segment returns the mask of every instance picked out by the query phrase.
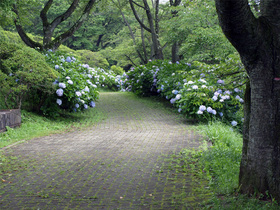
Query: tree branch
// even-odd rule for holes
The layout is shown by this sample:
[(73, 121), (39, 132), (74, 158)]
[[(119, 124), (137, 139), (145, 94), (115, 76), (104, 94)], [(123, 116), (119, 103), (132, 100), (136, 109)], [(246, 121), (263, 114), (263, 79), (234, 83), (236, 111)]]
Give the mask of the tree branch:
[(49, 0), (45, 5), (45, 7), (41, 10), (40, 15), (40, 16), (42, 20), (43, 26), (43, 30), (45, 30), (49, 25), (49, 23), (47, 17), (47, 13), (51, 6), (53, 2), (53, 0)]
[(139, 7), (144, 9), (145, 10), (147, 9), (143, 6), (132, 0), (133, 3)]
[(131, 0), (129, 0), (130, 5), (134, 15), (136, 19), (141, 26), (142, 27), (147, 31), (151, 33), (151, 29), (146, 26), (140, 19), (137, 13), (133, 4), (133, 1)]
[(226, 0), (228, 1), (222, 0), (215, 0), (216, 4), (216, 7), (219, 19), (220, 24), (223, 31), (226, 36), (232, 44), (238, 51), (242, 55), (251, 55), (255, 54), (257, 43), (256, 39), (257, 33), (257, 29), (253, 26), (257, 25), (257, 20), (252, 13), (248, 4), (248, 0)]
[(19, 22), (19, 14), (16, 6), (14, 3), (12, 11), (13, 9), (13, 11), (17, 16), (18, 17), (14, 19), (14, 23), (18, 32), (19, 35), (23, 41), (26, 45), (32, 48), (40, 48), (41, 51), (43, 48), (43, 46), (39, 43), (34, 41), (27, 35), (22, 26)]
[(83, 22), (87, 19), (92, 8), (96, 0), (90, 0), (84, 10), (83, 13), (79, 19), (69, 30), (64, 33), (60, 35), (52, 41), (48, 47), (50, 49), (56, 49), (66, 40), (71, 36), (72, 36), (74, 32), (80, 28)]
[(58, 25), (62, 22), (66, 20), (67, 18), (71, 16), (71, 15), (75, 10), (78, 5), (80, 0), (74, 0), (71, 5), (66, 12), (54, 19), (50, 25), (51, 29), (52, 32), (57, 26)]

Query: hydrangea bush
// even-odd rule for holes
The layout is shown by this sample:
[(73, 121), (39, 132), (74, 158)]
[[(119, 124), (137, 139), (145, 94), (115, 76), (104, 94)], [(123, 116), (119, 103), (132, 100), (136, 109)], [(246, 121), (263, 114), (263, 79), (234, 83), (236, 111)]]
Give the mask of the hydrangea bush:
[[(46, 60), (49, 64), (52, 67), (61, 74), (53, 83), (56, 91), (52, 98), (50, 99), (51, 103), (55, 102), (60, 108), (65, 109), (71, 111), (81, 111), (89, 108), (90, 107), (95, 107), (95, 102), (98, 97), (97, 84), (99, 84), (99, 77), (94, 69), (90, 68), (87, 64), (83, 64), (74, 57), (68, 54), (57, 51), (58, 52), (52, 52), (50, 49), (46, 54)], [(48, 108), (53, 107), (48, 105), (44, 107), (44, 112), (49, 112)]]
[(169, 100), (171, 104), (179, 110), (177, 111), (183, 114), (188, 118), (203, 120), (207, 120), (218, 119), (238, 127), (242, 127), (242, 117), (244, 84), (246, 80), (246, 75), (242, 66), (236, 57), (233, 57), (219, 64), (212, 65), (196, 62), (192, 64), (178, 62), (173, 64), (168, 61), (151, 61), (146, 65), (133, 68), (119, 79), (122, 83), (123, 90), (135, 92), (138, 95), (145, 96), (157, 94)]

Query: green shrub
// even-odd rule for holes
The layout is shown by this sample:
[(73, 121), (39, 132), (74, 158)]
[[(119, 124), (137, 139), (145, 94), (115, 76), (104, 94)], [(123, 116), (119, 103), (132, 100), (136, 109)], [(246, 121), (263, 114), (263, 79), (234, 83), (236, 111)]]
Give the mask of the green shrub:
[(100, 53), (89, 51), (91, 50), (77, 50), (74, 54), (80, 57), (82, 63), (87, 64), (92, 67), (97, 67), (105, 69), (108, 69), (109, 65), (108, 61), (99, 54)]
[[(19, 46), (15, 44), (11, 44), (7, 42), (0, 42), (0, 65), (1, 69), (0, 74), (0, 93), (5, 100), (6, 108), (21, 108), (23, 102), (27, 108), (36, 107), (36, 109), (39, 109), (40, 105), (44, 99), (44, 96), (50, 94), (53, 90), (52, 81), (60, 75), (46, 63), (44, 56), (32, 48)], [(38, 101), (31, 101), (28, 97), (30, 91), (34, 91), (38, 93), (40, 100)]]
[(206, 126), (199, 126), (197, 129), (206, 136), (208, 140), (212, 142), (212, 146), (207, 150), (202, 153), (200, 159), (203, 170), (207, 171), (207, 175), (209, 176), (211, 186), (213, 187), (218, 194), (229, 194), (233, 192), (238, 189), (238, 179), (242, 150), (243, 141), (240, 133), (235, 131), (230, 127), (219, 122), (213, 122)]
[(50, 66), (57, 70), (61, 75), (54, 81), (53, 85), (56, 90), (54, 94), (48, 99), (48, 103), (42, 107), (44, 114), (52, 115), (56, 115), (55, 109), (51, 108), (59, 107), (65, 110), (72, 111), (81, 111), (89, 108), (90, 107), (95, 107), (95, 101), (98, 97), (98, 93), (97, 89), (96, 80), (94, 74), (91, 70), (88, 65), (83, 64), (73, 56), (58, 51), (53, 53), (50, 49), (46, 55), (46, 59)]
[(123, 75), (124, 71), (123, 68), (122, 68), (119, 66), (113, 65), (112, 67), (111, 65), (111, 70), (117, 75)]
[[(158, 94), (170, 101), (173, 106), (177, 108), (180, 113), (184, 114), (187, 118), (207, 121), (215, 119), (219, 119), (227, 123), (237, 127), (241, 130), (242, 126), (242, 114), (243, 104), (244, 84), (246, 80), (246, 75), (238, 57), (233, 55), (219, 64), (211, 65), (198, 62), (194, 62), (192, 65), (188, 63), (173, 63), (166, 61), (152, 61), (145, 65), (132, 68), (122, 78), (124, 89), (132, 91), (138, 95), (145, 96)], [(229, 77), (226, 75), (232, 75)]]

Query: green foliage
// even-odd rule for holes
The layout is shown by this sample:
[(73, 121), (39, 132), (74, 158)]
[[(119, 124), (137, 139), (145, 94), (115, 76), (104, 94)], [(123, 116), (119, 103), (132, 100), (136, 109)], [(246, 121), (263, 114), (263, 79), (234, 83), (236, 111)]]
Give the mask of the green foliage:
[(108, 69), (109, 65), (108, 61), (99, 54), (100, 53), (93, 52), (89, 50), (78, 50), (74, 53), (77, 55), (78, 55), (83, 63), (87, 64), (92, 67), (99, 67), (104, 69)]
[(122, 68), (119, 66), (113, 65), (112, 67), (111, 65), (111, 70), (117, 75), (123, 75), (124, 71), (123, 68)]
[[(204, 180), (208, 180), (209, 188), (197, 189), (205, 192), (209, 191), (213, 193), (212, 198), (207, 201), (200, 209), (261, 209), (265, 210), (272, 209), (279, 209), (279, 205), (273, 199), (269, 200), (261, 200), (262, 197), (249, 197), (245, 195), (241, 195), (238, 193), (239, 185), (239, 180), (238, 180), (240, 164), (242, 152), (242, 135), (227, 125), (221, 123), (216, 121), (217, 122), (212, 122), (207, 125), (200, 125), (194, 128), (209, 141), (202, 145), (200, 149), (196, 150), (190, 150), (186, 149), (182, 150), (181, 155), (178, 161), (185, 163), (181, 168), (185, 168), (188, 169), (188, 174), (194, 174), (195, 180), (200, 183)], [(195, 188), (202, 188), (199, 184)]]
[[(219, 119), (234, 126), (237, 126), (241, 131), (242, 123), (242, 110), (244, 81), (246, 81), (246, 75), (238, 57), (233, 55), (228, 59), (218, 64), (211, 65), (203, 63), (196, 62), (192, 65), (188, 63), (186, 64), (178, 62), (174, 64), (167, 61), (153, 61), (144, 66), (140, 66), (133, 68), (123, 77), (124, 87), (127, 91), (132, 91), (138, 95), (142, 96), (146, 96), (158, 94), (167, 99), (177, 108), (180, 113), (184, 114), (187, 118), (203, 120), (207, 121), (215, 119)], [(231, 77), (226, 78), (225, 81), (221, 79), (227, 75), (231, 75)]]
[[(21, 127), (13, 129), (10, 129), (6, 132), (0, 133), (0, 148), (7, 146), (19, 141), (24, 140), (29, 140), (35, 138), (44, 136), (56, 133), (61, 133), (66, 131), (70, 131), (77, 128), (81, 128), (91, 126), (95, 123), (105, 118), (105, 115), (98, 109), (89, 109), (84, 112), (79, 112), (71, 113), (67, 112), (62, 115), (54, 120), (45, 116), (23, 110), (21, 112), (21, 116), (22, 120)], [(1, 153), (0, 158), (1, 160)]]
[(66, 54), (58, 51), (53, 53), (50, 49), (46, 55), (46, 60), (50, 66), (57, 70), (60, 74), (60, 75), (53, 84), (56, 91), (49, 99), (49, 103), (48, 103), (42, 107), (44, 114), (48, 115), (52, 115), (57, 114), (50, 108), (57, 107), (57, 104), (63, 109), (71, 111), (81, 111), (95, 106), (94, 102), (98, 97), (97, 85), (93, 84), (96, 82), (92, 72), (88, 65), (82, 65), (82, 63), (74, 57), (69, 54)]
[[(210, 0), (195, 0), (191, 1), (182, 1), (182, 5), (175, 7), (168, 7), (168, 10), (171, 17), (160, 24), (164, 31), (161, 38), (169, 44), (169, 50), (173, 43), (177, 42), (180, 46), (179, 50), (179, 54), (185, 62), (201, 61), (209, 63), (217, 63), (217, 60), (222, 59), (235, 52), (235, 50), (225, 37), (219, 25), (214, 1)], [(177, 11), (176, 15), (172, 15), (171, 11)]]
[[(58, 77), (58, 73), (51, 68), (49, 66), (45, 61), (44, 56), (39, 53), (35, 50), (28, 47), (24, 47), (13, 44), (9, 44), (8, 42), (0, 42), (0, 55), (1, 59), (0, 64), (1, 69), (0, 74), (0, 93), (5, 100), (6, 108), (20, 108), (25, 96), (27, 96), (29, 91), (35, 91), (40, 93), (40, 95), (46, 94), (50, 94), (52, 90), (52, 83), (55, 78)], [(27, 102), (27, 106), (38, 106), (40, 105), (33, 101)]]
[(230, 127), (223, 124), (219, 122), (215, 122), (210, 124), (207, 126), (198, 126), (197, 129), (201, 133), (212, 143), (212, 146), (201, 154), (200, 160), (203, 170), (207, 171), (207, 175), (210, 180), (210, 186), (214, 189), (216, 193), (221, 194), (230, 194), (238, 189), (238, 180), (239, 170), (241, 158), (242, 148), (243, 142), (241, 134), (235, 131)]

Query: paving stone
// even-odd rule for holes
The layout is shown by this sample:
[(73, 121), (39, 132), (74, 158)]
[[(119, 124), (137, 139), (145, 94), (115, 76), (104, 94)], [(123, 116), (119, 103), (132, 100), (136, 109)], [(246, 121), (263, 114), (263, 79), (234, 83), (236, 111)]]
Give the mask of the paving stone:
[(53, 135), (35, 139), (19, 144), (4, 150), (7, 155), (17, 156), (25, 165), (22, 170), (14, 171), (12, 176), (5, 177), (6, 182), (0, 184), (0, 209), (182, 209), (179, 204), (175, 208), (172, 202), (172, 195), (174, 191), (184, 192), (194, 196), (191, 188), (192, 180), (185, 177), (176, 185), (168, 181), (173, 177), (170, 171), (164, 169), (168, 155), (178, 152), (182, 149), (198, 147), (200, 143), (199, 137), (190, 130), (187, 124), (178, 114), (169, 112), (161, 108), (149, 105), (142, 100), (134, 98), (123, 93), (101, 93), (99, 102), (96, 103), (97, 108), (107, 114), (107, 119), (89, 128), (62, 134)]

